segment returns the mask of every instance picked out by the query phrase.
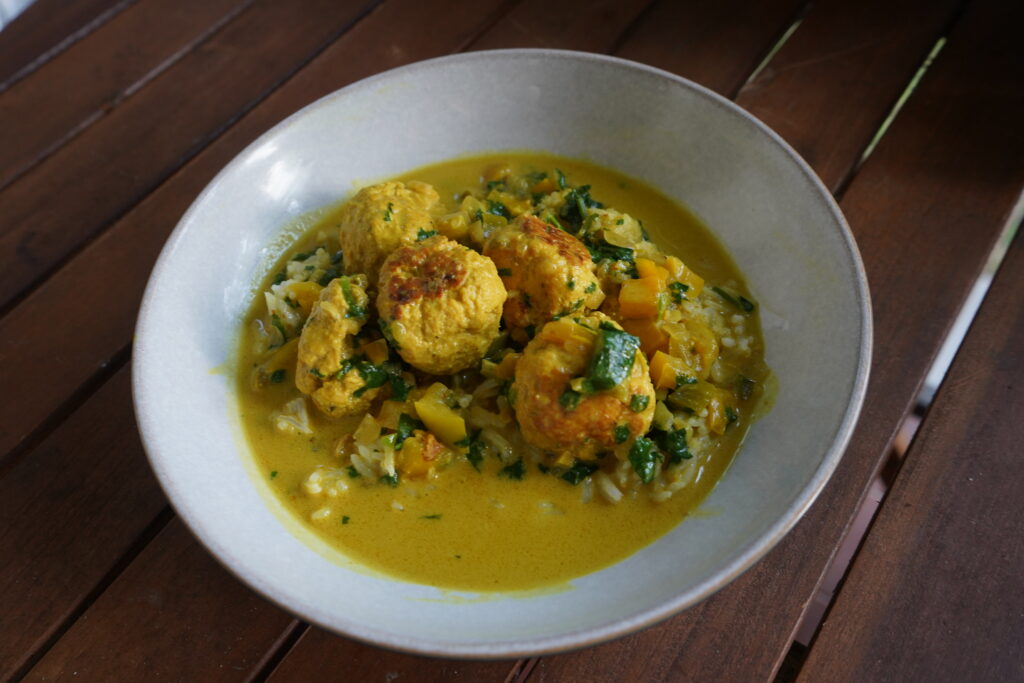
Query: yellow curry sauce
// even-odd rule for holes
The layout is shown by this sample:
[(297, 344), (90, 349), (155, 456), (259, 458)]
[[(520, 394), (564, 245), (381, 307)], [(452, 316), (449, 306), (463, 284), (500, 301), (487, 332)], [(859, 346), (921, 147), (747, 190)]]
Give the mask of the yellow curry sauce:
[[(371, 568), (400, 579), (452, 589), (479, 591), (508, 591), (550, 586), (602, 568), (634, 553), (674, 527), (706, 496), (725, 470), (750, 426), (767, 377), (757, 311), (741, 311), (754, 349), (738, 369), (751, 390), (735, 395), (729, 428), (715, 438), (699, 458), (684, 464), (693, 468), (692, 482), (661, 503), (646, 495), (626, 495), (615, 505), (595, 496), (585, 503), (580, 488), (527, 462), (519, 478), (506, 476), (507, 463), (487, 457), (475, 467), (463, 457), (455, 457), (433, 477), (403, 479), (397, 487), (355, 476), (337, 496), (309, 496), (308, 477), (319, 467), (342, 467), (335, 446), (361, 423), (359, 414), (331, 421), (308, 402), (312, 434), (282, 432), (269, 417), (302, 395), (294, 386), (295, 342), (277, 349), (270, 366), (254, 337), (268, 310), (261, 294), (255, 297), (240, 338), (237, 385), (242, 425), (262, 477), (296, 517), (339, 551)], [(691, 213), (650, 187), (612, 171), (588, 163), (533, 153), (506, 153), (499, 156), (457, 159), (413, 171), (395, 180), (418, 180), (434, 186), (447, 210), (454, 211), (466, 190), (483, 186), (483, 169), (499, 164), (518, 174), (558, 170), (576, 186), (590, 185), (592, 194), (604, 204), (637, 218), (664, 253), (676, 256), (708, 283), (729, 283), (729, 292), (746, 292), (743, 278), (723, 248)], [(339, 206), (328, 210), (287, 250), (259, 287), (263, 293), (294, 254), (326, 243), (336, 250)], [(273, 373), (274, 381), (253, 382), (254, 368)]]

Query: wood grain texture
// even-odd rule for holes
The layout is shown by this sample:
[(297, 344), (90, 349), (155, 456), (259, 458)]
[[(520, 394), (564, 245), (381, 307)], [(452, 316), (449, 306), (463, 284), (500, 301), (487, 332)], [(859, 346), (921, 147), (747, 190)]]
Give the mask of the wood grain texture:
[[(127, 369), (123, 369), (111, 382), (91, 398), (47, 440), (0, 473), (0, 519), (22, 520), (16, 527), (0, 528), (0, 565), (7, 590), (0, 598), (0, 612), (13, 618), (0, 620), (0, 678), (16, 668), (80, 609), (89, 624), (103, 624), (108, 633), (118, 632), (117, 622), (89, 608), (93, 594), (165, 504), (142, 453), (131, 412)], [(38, 358), (36, 344), (44, 343), (52, 354), (48, 367), (77, 368), (88, 374), (105, 361), (94, 361), (78, 353), (91, 345), (104, 346), (104, 355), (128, 343), (140, 295), (158, 249), (182, 212), (214, 174), (245, 144), (290, 112), (347, 82), (376, 71), (383, 64), (411, 61), (461, 47), (491, 21), (501, 2), (476, 2), (474, 8), (446, 21), (434, 31), (422, 32), (428, 18), (419, 0), (400, 0), (386, 5), (331, 48), (156, 193), (61, 272), (53, 287), (37, 293), (3, 320), (3, 324), (40, 324), (32, 335), (19, 335), (0, 352), (4, 373)], [(179, 671), (173, 650), (150, 650), (151, 630), (135, 629), (119, 634), (116, 641), (134, 653), (148, 652), (138, 671)], [(106, 671), (107, 664), (90, 660), (110, 657), (107, 647), (66, 656), (82, 671)], [(232, 608), (249, 602), (221, 603), (216, 581), (212, 593), (201, 598), (223, 611), (223, 619), (244, 621), (254, 615)], [(33, 396), (57, 403), (70, 392), (69, 385), (41, 383), (37, 374)], [(400, 16), (414, 17), (419, 11), (423, 20), (390, 32), (391, 41), (380, 39)], [(178, 542), (177, 537), (159, 536), (148, 553), (171, 553), (159, 546)], [(48, 500), (61, 499), (54, 515), (43, 514)], [(165, 563), (166, 582), (173, 582), (177, 564)], [(84, 433), (82, 424), (98, 428), (96, 440)], [(280, 633), (260, 646), (272, 650)], [(6, 420), (0, 436), (9, 437), (9, 424)], [(62, 447), (53, 455), (52, 440), (58, 440)], [(49, 323), (37, 316), (50, 309)], [(110, 298), (110, 291), (132, 294)]]
[(447, 681), (497, 682), (512, 680), (521, 667), (512, 661), (466, 661), (434, 659), (386, 651), (332, 635), (317, 628), (309, 628), (293, 650), (272, 673), (268, 680), (277, 683), (315, 680), (320, 672), (331, 671), (338, 680), (357, 681), (414, 681), (425, 683), (429, 681), (440, 683)]
[(961, 4), (960, 0), (867, 0), (862, 2), (826, 1), (815, 4), (798, 29), (755, 79), (744, 86), (736, 101), (775, 130), (801, 154), (834, 193), (858, 163), (861, 154)]
[(297, 0), (287, 3), (260, 0), (138, 93), (0, 193), (0, 258), (7, 266), (0, 273), (0, 307), (9, 302), (145, 196), (222, 131), (224, 127), (268, 95), (353, 23), (366, 9), (372, 0)]
[(508, 15), (472, 43), (469, 48), (473, 50), (498, 49), (513, 47), (557, 48), (601, 52), (609, 51), (628, 26), (642, 13), (652, 0), (565, 0), (555, 3), (544, 0), (525, 0), (510, 11)]
[(292, 624), (292, 617), (251, 592), (226, 571), (193, 538), (177, 518), (171, 522), (28, 673), (27, 680), (49, 680), (75, 677), (79, 680), (137, 680), (232, 681), (245, 679), (261, 666), (263, 656)]
[(57, 631), (131, 547), (133, 543), (167, 504), (145, 460), (131, 409), (128, 372), (124, 369), (96, 394), (90, 402), (36, 448), (31, 457), (18, 463), (0, 478), (0, 615), (0, 679), (7, 680)]
[(131, 4), (135, 0), (36, 0), (0, 33), (0, 92), (27, 75), (64, 49), (101, 26)]
[(1024, 461), (1021, 457), (1024, 408), (1024, 301), (1019, 294), (1024, 278), (1024, 236), (1019, 234), (929, 412), (826, 620), (799, 678), (808, 681), (1020, 681), (1024, 676), (1024, 592), (1020, 589), (1024, 563), (1024, 529), (1019, 508), (1024, 496)]
[[(541, 660), (530, 680), (555, 681), (574, 675), (590, 680), (770, 680), (789, 646), (796, 626), (898, 426), (912, 402), (944, 334), (977, 275), (1024, 182), (1020, 136), (1009, 136), (1021, 107), (1019, 63), (1012, 48), (1014, 19), (990, 2), (972, 9), (950, 37), (948, 46), (850, 186), (842, 204), (861, 248), (874, 298), (875, 350), (868, 396), (851, 445), (827, 487), (807, 515), (772, 552), (723, 591), (660, 626), (592, 650)], [(743, 653), (715, 657), (708, 653)]]
[(0, 149), (4, 150), (0, 164), (0, 190), (28, 169), (173, 64), (252, 0), (143, 0), (128, 8), (41, 67), (35, 77), (22, 80), (0, 95)]
[(734, 97), (777, 40), (784, 34), (804, 4), (803, 0), (771, 0), (763, 2), (750, 2), (743, 0), (704, 3), (661, 0), (639, 19), (616, 52), (617, 56), (662, 68), (690, 79), (728, 97)]

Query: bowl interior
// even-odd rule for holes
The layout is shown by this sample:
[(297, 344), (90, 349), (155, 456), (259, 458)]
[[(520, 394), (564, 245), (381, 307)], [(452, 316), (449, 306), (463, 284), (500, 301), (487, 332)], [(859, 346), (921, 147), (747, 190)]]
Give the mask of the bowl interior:
[[(266, 596), (320, 625), (390, 647), (457, 656), (513, 656), (579, 646), (611, 637), (663, 618), (717, 590), (769, 549), (806, 509), (836, 464), (862, 399), (870, 350), (870, 320), (865, 282), (852, 239), (831, 199), (804, 164), (774, 135), (730, 103), (675, 76), (620, 60), (576, 53), (525, 50), (470, 54), (413, 65), (357, 83), (304, 109), (257, 140), (214, 180), (183, 218), (154, 270), (140, 317), (134, 359), (136, 405), (143, 438), (154, 468), (174, 505), (197, 536), (235, 573)], [(233, 384), (224, 367), (273, 238), (298, 215), (350, 194), (356, 186), (454, 156), (506, 149), (533, 149), (595, 161), (645, 181), (694, 209), (728, 248), (760, 302), (768, 362), (780, 381), (774, 409), (756, 424), (733, 465), (696, 515), (654, 544), (615, 566), (573, 581), (571, 590), (476, 599), (369, 574), (298, 539), (254, 476), (234, 418)]]

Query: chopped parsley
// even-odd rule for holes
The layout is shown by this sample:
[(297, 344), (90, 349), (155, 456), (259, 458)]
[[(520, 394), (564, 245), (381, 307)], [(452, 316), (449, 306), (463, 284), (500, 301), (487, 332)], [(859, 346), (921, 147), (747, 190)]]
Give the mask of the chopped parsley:
[(341, 517), (341, 522), (344, 526), (348, 524), (350, 520), (350, 516), (345, 515)]
[(349, 477), (353, 479), (358, 478), (362, 475), (359, 472), (354, 466), (350, 465), (346, 470)]
[(688, 447), (685, 430), (675, 430), (663, 431), (655, 429), (652, 432), (653, 439), (662, 450), (668, 455), (670, 464), (679, 464), (682, 460), (692, 458), (692, 455), (688, 449)]
[(385, 339), (396, 351), (401, 350), (400, 345), (394, 340), (388, 321), (382, 317), (378, 319), (378, 325)]
[(380, 481), (388, 484), (390, 487), (395, 488), (399, 485), (399, 477), (397, 472), (390, 475), (385, 475), (380, 478)]
[(738, 294), (734, 294), (718, 286), (712, 286), (711, 289), (723, 299), (745, 313), (750, 314), (755, 308), (755, 304), (743, 296)]
[(353, 366), (363, 380), (365, 384), (353, 392), (353, 396), (358, 398), (363, 395), (366, 391), (383, 386), (392, 377), (383, 364), (379, 366), (374, 365), (367, 360), (363, 359), (354, 363)]
[(272, 281), (272, 285), (279, 285), (288, 278), (285, 272), (281, 271), (281, 272), (276, 273)]
[(365, 318), (367, 314), (365, 306), (360, 305), (352, 289), (350, 278), (346, 277), (340, 277), (339, 280), (344, 298), (348, 309), (345, 314), (345, 318)]
[(584, 290), (584, 292), (588, 294), (595, 292), (597, 288), (597, 283), (595, 282), (591, 282)]
[(386, 222), (391, 222), (393, 217), (393, 203), (389, 202), (386, 209), (384, 213), (383, 220)]
[(510, 220), (513, 216), (506, 206), (500, 202), (488, 200), (488, 206), (487, 213), (497, 216), (503, 217)]
[(419, 228), (416, 240), (419, 241), (423, 241), (431, 237), (435, 236), (439, 234), (437, 230), (426, 230), (422, 228)]
[(480, 465), (483, 459), (483, 444), (479, 438), (481, 430), (477, 431), (454, 444), (457, 446), (463, 447), (467, 449), (466, 458), (479, 473)]
[(394, 447), (396, 451), (401, 449), (404, 441), (412, 435), (414, 431), (418, 429), (423, 430), (424, 426), (422, 422), (413, 418), (409, 414), (403, 413), (399, 416), (395, 439), (395, 443)]
[(283, 340), (286, 341), (288, 338), (286, 331), (282, 322), (278, 314), (276, 313), (272, 313), (271, 318), (271, 324), (274, 328), (278, 330), (281, 335)]
[(318, 283), (320, 286), (325, 287), (333, 280), (341, 275), (341, 272), (338, 268), (332, 267), (325, 271), (323, 275), (319, 278)]
[(590, 476), (600, 468), (595, 464), (576, 460), (573, 466), (561, 475), (562, 479), (575, 486)]
[(272, 479), (272, 480), (276, 478), (278, 474), (278, 471), (275, 470), (270, 472), (270, 479)]
[(431, 520), (439, 520), (443, 517), (442, 516), (441, 514), (432, 514), (428, 515), (424, 515), (420, 517), (420, 519)]
[(613, 437), (616, 443), (621, 444), (628, 440), (631, 434), (631, 431), (628, 425), (622, 424), (615, 427), (613, 431)]
[(637, 394), (631, 395), (629, 406), (632, 411), (637, 413), (642, 412), (648, 407), (650, 399), (649, 395)]
[(689, 290), (689, 286), (683, 283), (675, 282), (671, 282), (668, 286), (672, 299), (675, 303), (680, 304), (688, 298), (684, 294)]
[(561, 170), (556, 168), (555, 170), (557, 182), (557, 187), (560, 189), (566, 189), (568, 185), (564, 174)]
[(510, 268), (498, 268), (497, 271), (500, 276), (508, 277), (513, 275), (513, 270)]
[(566, 284), (567, 288), (570, 290), (574, 290), (575, 288), (575, 284), (576, 284), (574, 279), (569, 279)]
[(499, 472), (499, 476), (515, 480), (522, 480), (526, 470), (524, 462), (522, 458), (521, 458), (503, 468)]
[(690, 376), (683, 373), (677, 373), (676, 378), (676, 389), (683, 386), (696, 384), (699, 381), (694, 377)]
[(628, 454), (629, 460), (634, 470), (644, 484), (650, 483), (654, 477), (657, 465), (663, 458), (662, 454), (656, 447), (653, 441), (644, 437), (638, 437), (634, 442)]
[(730, 406), (726, 406), (725, 411), (726, 416), (727, 420), (727, 426), (730, 426), (734, 423), (739, 419), (739, 414), (734, 408)]
[(283, 382), (285, 378), (286, 372), (284, 369), (279, 369), (270, 374), (270, 382), (275, 384), (279, 384)]
[(576, 410), (582, 398), (582, 394), (568, 387), (561, 395), (559, 399), (559, 402), (562, 407), (568, 411)]

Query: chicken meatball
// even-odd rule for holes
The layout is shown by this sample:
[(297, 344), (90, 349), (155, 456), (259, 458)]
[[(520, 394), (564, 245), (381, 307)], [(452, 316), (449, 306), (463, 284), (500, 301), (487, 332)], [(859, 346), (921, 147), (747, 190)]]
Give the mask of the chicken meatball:
[(432, 213), (439, 204), (440, 197), (431, 185), (416, 181), (406, 182), (387, 182), (363, 188), (342, 208), (340, 215), (339, 239), (343, 254), (345, 272), (367, 274), (371, 288), (375, 286), (381, 264), (389, 254), (399, 247), (415, 243), (417, 238), (433, 231)]
[(386, 260), (381, 268), (377, 303), (382, 329), (402, 358), (414, 367), (431, 374), (450, 374), (478, 364), (498, 335), (502, 309), (507, 294), (492, 260), (443, 236), (435, 236), (415, 245), (398, 248)]
[(515, 413), (524, 437), (528, 442), (546, 451), (590, 459), (647, 432), (651, 424), (655, 406), (655, 394), (644, 355), (638, 351), (638, 340), (624, 333), (619, 325), (603, 314), (596, 312), (585, 317), (565, 318), (548, 323), (527, 346), (516, 367), (513, 391)]
[(320, 410), (331, 417), (341, 417), (367, 411), (380, 388), (366, 388), (364, 379), (352, 362), (355, 354), (353, 340), (366, 322), (369, 302), (364, 275), (335, 278), (322, 290), (301, 333), (297, 351), (296, 387), (303, 393), (309, 395)]
[(504, 309), (505, 322), (518, 338), (523, 338), (522, 331), (532, 326), (536, 329), (556, 317), (572, 314), (582, 314), (601, 305), (605, 296), (594, 273), (594, 264), (586, 247), (574, 236), (533, 216), (521, 216), (505, 227), (500, 228), (490, 236), (485, 245), (484, 254), (495, 262), (508, 294)]

